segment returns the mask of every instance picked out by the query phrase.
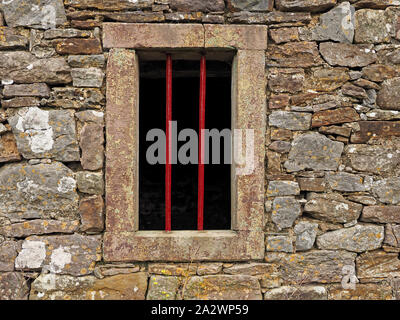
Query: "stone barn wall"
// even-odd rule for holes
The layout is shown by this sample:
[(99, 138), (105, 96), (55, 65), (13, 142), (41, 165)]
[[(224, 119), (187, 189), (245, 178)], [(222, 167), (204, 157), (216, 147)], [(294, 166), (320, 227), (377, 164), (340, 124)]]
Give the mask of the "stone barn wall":
[[(1, 0), (0, 5), (0, 243), (0, 299), (345, 299), (400, 299), (400, 269), (400, 0), (257, 0)], [(104, 182), (105, 77), (109, 49), (102, 49), (102, 23), (114, 21), (132, 23), (171, 23), (267, 25), (269, 30), (268, 48), (265, 53), (268, 76), (268, 124), (266, 129), (265, 224), (265, 260), (244, 262), (145, 263), (104, 261), (102, 254), (102, 237), (104, 229)]]

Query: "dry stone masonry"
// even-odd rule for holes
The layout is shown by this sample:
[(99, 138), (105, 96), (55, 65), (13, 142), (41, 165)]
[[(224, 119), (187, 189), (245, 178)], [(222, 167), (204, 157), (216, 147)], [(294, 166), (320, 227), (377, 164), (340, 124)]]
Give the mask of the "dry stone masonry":
[[(0, 300), (85, 299), (333, 299), (400, 299), (400, 47), (400, 1), (391, 0), (126, 0), (0, 0)], [(190, 46), (201, 40), (204, 47), (213, 47), (224, 32), (222, 25), (268, 26), (268, 38), (254, 38), (251, 27), (223, 38), (228, 46), (235, 42), (240, 50), (249, 38), (259, 50), (265, 50), (267, 113), (265, 144), (265, 177), (263, 231), (265, 253), (262, 259), (243, 262), (229, 261), (157, 262), (107, 261), (103, 253), (103, 236), (107, 223), (105, 219), (105, 158), (107, 118), (106, 70), (110, 52), (103, 43), (103, 22), (148, 23), (190, 23), (192, 32), (188, 43), (170, 42), (167, 31), (160, 26), (160, 34), (147, 34), (145, 25), (136, 40), (144, 46), (154, 37), (159, 37), (172, 47)], [(355, 289), (348, 289), (343, 283), (346, 275), (353, 275)], [(118, 45), (118, 34), (105, 40)], [(247, 246), (253, 246), (250, 233)]]

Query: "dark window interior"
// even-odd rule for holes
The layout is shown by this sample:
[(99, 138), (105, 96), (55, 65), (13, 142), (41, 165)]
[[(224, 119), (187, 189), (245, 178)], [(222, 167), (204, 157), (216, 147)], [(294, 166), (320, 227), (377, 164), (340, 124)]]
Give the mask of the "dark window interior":
[[(149, 165), (146, 160), (146, 150), (153, 142), (146, 142), (146, 133), (153, 128), (161, 128), (165, 133), (165, 61), (140, 61), (139, 160), (139, 230), (165, 230), (165, 202), (164, 198), (165, 188), (165, 165), (161, 164)], [(177, 122), (178, 132), (185, 128), (191, 128), (198, 132), (199, 85), (200, 61), (175, 60), (173, 64), (173, 73), (172, 120)], [(205, 164), (204, 222), (204, 230), (217, 230), (230, 229), (231, 223), (230, 164), (223, 164), (223, 139), (221, 139), (221, 164)], [(197, 230), (197, 184), (198, 166), (194, 164), (183, 165), (178, 163), (172, 165), (172, 230)], [(206, 116), (206, 129), (215, 128), (219, 130), (231, 127), (231, 63), (219, 61), (207, 61)], [(178, 149), (182, 145), (186, 142), (178, 142)]]

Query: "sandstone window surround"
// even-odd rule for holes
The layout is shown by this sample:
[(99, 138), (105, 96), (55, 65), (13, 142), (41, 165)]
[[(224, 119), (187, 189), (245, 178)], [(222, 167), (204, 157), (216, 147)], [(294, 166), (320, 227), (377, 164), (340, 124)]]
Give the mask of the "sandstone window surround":
[[(103, 243), (104, 257), (105, 261), (238, 261), (263, 259), (265, 250), (263, 229), (264, 221), (264, 172), (266, 113), (266, 93), (265, 51), (267, 47), (267, 26), (208, 25), (194, 24), (145, 24), (105, 23), (103, 30), (103, 46), (110, 49), (107, 68), (106, 141), (106, 230)], [(235, 50), (232, 72), (232, 129), (254, 129), (254, 171), (248, 175), (232, 175), (231, 190), (232, 203), (231, 207), (232, 225), (231, 230), (203, 231), (138, 231), (138, 212), (138, 116), (139, 76), (137, 51), (143, 49), (170, 50), (184, 49), (194, 51), (228, 49)]]

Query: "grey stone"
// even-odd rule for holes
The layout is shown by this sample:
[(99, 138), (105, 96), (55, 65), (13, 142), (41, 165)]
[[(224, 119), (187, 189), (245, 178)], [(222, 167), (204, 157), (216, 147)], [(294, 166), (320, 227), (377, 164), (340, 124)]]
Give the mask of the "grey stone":
[(15, 223), (1, 227), (0, 228), (0, 235), (3, 235), (7, 237), (19, 237), (17, 238), (26, 237), (32, 235), (37, 235), (55, 233), (73, 233), (77, 231), (79, 227), (79, 220), (70, 221), (66, 221), (49, 219), (49, 220), (36, 219), (19, 223)]
[(149, 286), (146, 299), (149, 300), (176, 300), (177, 296), (177, 293), (181, 283), (185, 280), (181, 279), (183, 278), (168, 276), (152, 275), (149, 280)]
[(315, 218), (331, 222), (338, 223), (346, 223), (358, 219), (361, 213), (362, 205), (345, 200), (344, 197), (339, 194), (320, 194), (314, 193), (309, 195), (309, 199), (304, 208), (304, 212), (308, 213)]
[(396, 247), (400, 247), (400, 225), (394, 224), (387, 224), (385, 227), (385, 236), (384, 243), (391, 246)]
[(300, 221), (302, 222), (297, 223), (295, 227), (294, 226), (294, 231), (296, 235), (296, 251), (303, 251), (311, 249), (313, 247), (316, 237), (318, 229), (318, 224), (305, 221)]
[(65, 274), (79, 276), (90, 274), (94, 271), (95, 262), (100, 260), (101, 246), (101, 236), (84, 236), (77, 234), (71, 235), (43, 236), (32, 236), (25, 239), (22, 244), (22, 249), (19, 253), (15, 261), (15, 268), (18, 270), (38, 270), (43, 269), (56, 274)]
[(103, 68), (105, 64), (105, 59), (104, 55), (100, 54), (98, 55), (72, 55), (68, 56), (68, 64), (73, 68), (79, 68), (92, 67)]
[(22, 273), (12, 272), (4, 273), (0, 274), (0, 301), (7, 300), (27, 300), (29, 291), (28, 281), (24, 277)]
[(380, 202), (388, 204), (396, 204), (400, 203), (400, 177), (393, 177), (391, 178), (384, 179), (374, 182), (372, 189), (374, 196), (378, 198)]
[(93, 194), (98, 194), (100, 195), (104, 193), (104, 183), (103, 176), (102, 172), (96, 172), (80, 171), (75, 174), (78, 190), (84, 193)]
[(28, 40), (24, 35), (18, 34), (18, 33), (15, 29), (6, 27), (2, 27), (0, 33), (1, 34), (0, 41), (0, 50), (8, 50), (25, 49), (28, 45)]
[(310, 33), (310, 35), (301, 36), (301, 40), (310, 40), (325, 41), (330, 40), (334, 41), (351, 43), (353, 42), (355, 25), (355, 19), (354, 15), (355, 11), (354, 7), (348, 2), (344, 2), (327, 12), (321, 15), (319, 24), (315, 27), (310, 29), (308, 28), (301, 28), (301, 33), (305, 34)]
[(290, 151), (291, 147), (291, 143), (286, 141), (273, 141), (268, 147), (270, 150), (281, 153), (286, 153)]
[(298, 136), (293, 140), (291, 149), (289, 153), (288, 160), (284, 163), (284, 167), (290, 172), (308, 169), (315, 170), (334, 170), (338, 169), (340, 158), (344, 147), (344, 143), (333, 141), (321, 134), (313, 132), (314, 133), (309, 132)]
[(400, 110), (400, 77), (395, 77), (397, 78), (388, 79), (383, 82), (381, 86), (381, 90), (378, 92), (376, 101), (378, 105), (381, 109), (390, 110)]
[(8, 120), (16, 137), (17, 145), (19, 150), (25, 159), (46, 158), (53, 158), (60, 161), (79, 161), (79, 148), (77, 138), (73, 112), (69, 110), (44, 110), (37, 107), (22, 108), (13, 116)]
[(355, 32), (355, 43), (385, 43), (390, 42), (391, 25), (390, 25), (388, 17), (384, 10), (361, 9), (356, 11), (355, 18), (356, 29)]
[(273, 200), (272, 220), (279, 229), (287, 228), (292, 226), (295, 220), (300, 216), (301, 212), (301, 207), (299, 202), (293, 197), (278, 197)]
[(77, 119), (81, 122), (86, 123), (84, 122), (94, 123), (102, 125), (104, 124), (104, 113), (102, 112), (97, 111), (93, 110), (83, 110), (85, 111), (76, 112), (75, 115)]
[(288, 252), (289, 253), (293, 252), (293, 245), (292, 238), (288, 235), (267, 235), (266, 238), (266, 251), (284, 252)]
[(321, 286), (284, 286), (272, 289), (264, 294), (264, 300), (327, 300), (327, 291), (325, 287)]
[(37, 218), (77, 218), (78, 200), (78, 196), (76, 192), (76, 182), (73, 176), (73, 172), (63, 164), (56, 162), (48, 164), (29, 165), (25, 163), (9, 164), (5, 165), (0, 168), (0, 216), (6, 217), (10, 219)]
[(397, 168), (400, 162), (400, 154), (395, 146), (365, 145), (352, 144), (347, 146), (346, 147), (346, 154), (350, 161), (350, 164), (352, 168), (359, 171), (380, 174), (388, 172), (391, 172)]
[(49, 97), (50, 93), (50, 90), (46, 83), (36, 83), (34, 84), (22, 84), (18, 85), (18, 84), (4, 86), (3, 94), (6, 98), (18, 96), (21, 97), (27, 96), (36, 97)]
[(273, 111), (269, 116), (269, 125), (274, 126), (280, 128), (292, 130), (309, 130), (311, 123), (311, 114), (307, 113), (294, 112), (284, 111)]
[(351, 201), (363, 204), (364, 205), (374, 205), (376, 204), (376, 200), (375, 198), (371, 196), (357, 195), (350, 195), (346, 198), (350, 201)]
[(296, 1), (290, 0), (275, 0), (276, 6), (278, 10), (283, 11), (300, 11), (315, 12), (319, 12), (324, 11), (331, 8), (336, 4), (337, 0), (294, 0)]
[(375, 62), (377, 58), (376, 54), (366, 45), (357, 45), (341, 43), (328, 42), (324, 42), (320, 44), (320, 52), (324, 59), (332, 66), (360, 67), (366, 66)]
[(372, 280), (382, 278), (391, 278), (400, 277), (400, 260), (398, 256), (399, 254), (398, 252), (392, 253), (386, 252), (379, 250), (368, 252), (362, 254), (358, 256), (356, 260), (357, 270), (357, 278), (367, 280)]
[(342, 269), (344, 265), (355, 267), (355, 259), (357, 255), (356, 253), (344, 251), (318, 250), (314, 250), (310, 251), (292, 254), (271, 252), (266, 254), (266, 262), (277, 265), (280, 269), (280, 274), (285, 284), (295, 284), (295, 285), (311, 283), (318, 283), (341, 282), (343, 276)]
[(344, 172), (332, 173), (328, 172), (326, 176), (330, 187), (334, 190), (345, 192), (358, 192), (367, 191), (368, 187), (364, 183), (363, 178), (358, 175)]
[(206, 275), (217, 274), (221, 272), (223, 264), (221, 263), (204, 263), (199, 265), (198, 266), (197, 271), (197, 275)]
[(7, 240), (8, 241), (1, 242), (0, 245), (0, 272), (3, 272), (14, 271), (14, 262), (17, 256), (17, 251), (20, 247), (17, 241)]
[(340, 249), (359, 253), (380, 248), (384, 238), (384, 227), (375, 225), (360, 225), (358, 224), (353, 227), (340, 229), (326, 233), (317, 237), (317, 246), (321, 249), (337, 250)]
[(51, 96), (47, 103), (49, 106), (65, 108), (81, 109), (86, 108), (93, 108), (100, 109), (105, 102), (105, 98), (100, 89), (94, 88), (81, 88), (61, 87), (57, 87), (52, 89)]
[(66, 29), (54, 29), (46, 30), (43, 35), (44, 39), (48, 39), (48, 40), (60, 38), (86, 38), (91, 36), (91, 32), (84, 30), (70, 28)]
[(299, 186), (297, 182), (277, 180), (278, 181), (271, 181), (268, 183), (267, 196), (268, 197), (283, 196), (298, 195), (300, 194), (300, 190)]
[(76, 87), (97, 87), (97, 88), (101, 87), (103, 82), (104, 74), (101, 69), (97, 68), (74, 68), (71, 70), (71, 74), (73, 79), (73, 85)]
[(20, 51), (15, 51), (11, 52), (0, 52), (0, 60), (2, 63), (0, 66), (0, 80), (5, 80), (12, 81), (15, 83), (29, 83), (44, 82), (50, 84), (63, 84), (71, 82), (72, 80), (70, 72), (70, 68), (64, 59), (60, 57), (43, 59), (37, 59), (35, 56), (28, 52)]
[(191, 12), (201, 11), (202, 12), (213, 12), (222, 11), (226, 8), (223, 0), (169, 0), (169, 4), (170, 8), (176, 10), (176, 11)]
[(186, 300), (262, 300), (261, 288), (258, 280), (256, 277), (245, 275), (211, 275), (200, 277), (198, 276), (190, 277), (184, 289), (183, 297)]
[(247, 11), (272, 11), (273, 7), (273, 0), (231, 0), (231, 3), (234, 8)]
[(0, 4), (0, 8), (3, 11), (5, 20), (8, 26), (12, 27), (21, 26), (43, 29), (55, 28), (56, 26), (61, 25), (67, 22), (63, 2), (62, 0), (38, 0), (34, 2), (27, 0), (14, 0), (12, 1), (4, 1)]

